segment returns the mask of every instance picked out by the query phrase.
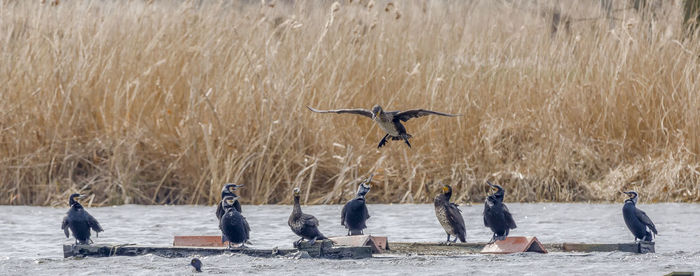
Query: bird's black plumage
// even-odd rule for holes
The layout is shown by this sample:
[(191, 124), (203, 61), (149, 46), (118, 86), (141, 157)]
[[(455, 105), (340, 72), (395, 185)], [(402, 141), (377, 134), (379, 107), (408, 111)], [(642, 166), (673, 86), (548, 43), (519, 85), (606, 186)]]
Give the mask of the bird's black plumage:
[(300, 242), (305, 239), (309, 240), (311, 244), (314, 244), (316, 240), (321, 240), (328, 239), (318, 230), (319, 222), (313, 215), (303, 213), (300, 206), (300, 192), (299, 188), (294, 188), (294, 201), (293, 210), (289, 217), (288, 224), (293, 232), (297, 235), (301, 237), (299, 240), (294, 242), (294, 246), (298, 246)]
[(229, 247), (232, 247), (232, 244), (241, 244), (241, 247), (245, 247), (245, 244), (249, 239), (250, 228), (245, 218), (234, 207), (234, 202), (238, 200), (238, 197), (228, 196), (222, 201), (223, 208), (225, 212), (220, 221), (220, 229), (222, 232), (222, 242), (229, 241)]
[[(452, 188), (448, 185), (444, 185), (442, 191), (434, 200), (435, 215), (447, 234), (447, 242), (456, 242), (458, 238), (462, 242), (466, 242), (466, 229), (464, 220), (461, 214), (461, 211), (456, 204), (449, 202), (452, 194)], [(450, 241), (450, 235), (455, 236), (454, 241)]]
[(483, 214), (485, 226), (490, 228), (493, 233), (490, 243), (499, 240), (505, 240), (509, 233), (510, 229), (514, 229), (517, 227), (507, 207), (503, 202), (505, 191), (500, 185), (494, 185), (489, 182), (486, 183), (497, 190), (494, 194), (488, 196), (485, 202), (485, 208)]
[(422, 109), (418, 109), (403, 111), (384, 111), (381, 106), (375, 105), (372, 110), (360, 109), (348, 109), (326, 110), (318, 110), (307, 106), (308, 109), (314, 112), (321, 113), (352, 114), (364, 116), (370, 118), (377, 123), (378, 126), (387, 133), (380, 141), (378, 145), (378, 149), (385, 145), (388, 140), (403, 140), (407, 145), (410, 148), (409, 138), (412, 138), (412, 135), (408, 134), (405, 128), (401, 122), (405, 122), (412, 118), (416, 118), (431, 115), (447, 116), (449, 117), (462, 116), (459, 114), (453, 114), (445, 113)]
[(625, 192), (629, 197), (625, 202), (622, 210), (623, 212), (623, 217), (628, 228), (635, 237), (635, 240), (652, 241), (655, 234), (658, 234), (657, 230), (654, 224), (644, 211), (640, 210), (636, 206), (638, 194), (634, 191)]
[(345, 226), (348, 231), (348, 235), (362, 235), (365, 228), (367, 228), (366, 224), (366, 220), (370, 218), (370, 216), (366, 204), (365, 195), (369, 192), (371, 187), (370, 183), (373, 175), (369, 175), (371, 176), (360, 184), (357, 191), (356, 196), (345, 204), (341, 212), (341, 225)]
[[(221, 200), (218, 205), (217, 203), (216, 215), (218, 220), (220, 221), (221, 217), (225, 212), (222, 206), (223, 199), (228, 196), (238, 197), (235, 193), (235, 191), (239, 188), (243, 186), (243, 184), (240, 185), (231, 183), (228, 183), (222, 188), (221, 193)], [(239, 201), (237, 199), (234, 203), (233, 207), (240, 213), (242, 213), (241, 205)]]
[(92, 242), (90, 238), (91, 236), (91, 229), (95, 231), (98, 237), (98, 233), (103, 231), (103, 230), (98, 221), (91, 215), (87, 212), (79, 202), (74, 199), (83, 197), (78, 193), (70, 195), (69, 200), (70, 208), (62, 222), (62, 228), (67, 239), (69, 236), (69, 228), (76, 240), (76, 244), (88, 244)]
[(191, 266), (194, 267), (195, 271), (198, 272), (202, 272), (201, 268), (202, 266), (202, 262), (197, 258), (193, 258), (190, 263)]

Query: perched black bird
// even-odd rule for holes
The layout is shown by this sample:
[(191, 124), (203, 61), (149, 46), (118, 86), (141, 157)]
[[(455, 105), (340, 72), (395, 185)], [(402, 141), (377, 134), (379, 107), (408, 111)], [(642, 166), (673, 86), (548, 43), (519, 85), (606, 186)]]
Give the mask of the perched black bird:
[[(245, 186), (242, 184), (240, 185), (231, 183), (227, 183), (222, 189), (221, 194), (221, 201), (218, 205), (217, 203), (216, 216), (219, 221), (225, 212), (223, 208), (221, 203), (225, 197), (229, 196), (238, 197), (235, 193), (235, 191), (239, 188)], [(240, 202), (236, 200), (233, 207), (240, 213), (242, 213)]]
[(193, 258), (190, 263), (191, 266), (194, 267), (195, 271), (198, 272), (202, 272), (201, 268), (202, 266), (202, 262), (197, 258)]
[(498, 240), (505, 240), (509, 233), (510, 229), (514, 229), (517, 227), (507, 207), (503, 202), (505, 191), (501, 186), (487, 182), (488, 185), (497, 190), (494, 194), (488, 196), (485, 202), (485, 208), (483, 213), (485, 226), (490, 228), (493, 233), (492, 239), (488, 242), (492, 243)]
[[(456, 242), (458, 238), (462, 242), (466, 242), (466, 230), (465, 223), (461, 214), (461, 211), (456, 204), (449, 202), (452, 194), (452, 188), (448, 185), (443, 185), (442, 192), (434, 198), (434, 203), (435, 213), (438, 220), (446, 232), (447, 234), (447, 243)], [(454, 241), (450, 241), (450, 235), (455, 236)]]
[[(635, 241), (639, 240), (646, 241), (652, 241), (654, 237), (653, 234), (658, 234), (654, 224), (644, 211), (636, 208), (637, 198), (638, 194), (634, 191), (630, 191), (628, 192), (622, 192), (630, 196), (625, 201), (622, 211), (625, 222), (628, 228), (635, 237)], [(653, 233), (650, 232), (646, 229), (650, 229)]]
[(245, 218), (234, 207), (235, 202), (239, 199), (235, 196), (226, 196), (222, 202), (222, 207), (225, 212), (220, 221), (220, 228), (222, 232), (222, 242), (229, 241), (229, 248), (231, 248), (233, 244), (240, 244), (240, 247), (245, 247), (245, 243), (249, 240), (249, 236), (250, 228)]
[(348, 235), (363, 235), (363, 229), (367, 228), (366, 224), (366, 220), (370, 218), (366, 204), (365, 195), (370, 191), (371, 185), (370, 185), (373, 175), (371, 175), (359, 185), (356, 196), (345, 204), (341, 212), (341, 225), (345, 226), (348, 231)]
[(386, 144), (387, 139), (396, 140), (403, 140), (410, 148), (411, 146), (408, 139), (412, 137), (406, 130), (401, 121), (405, 122), (412, 118), (416, 118), (429, 115), (450, 116), (448, 117), (463, 116), (460, 114), (451, 114), (445, 113), (422, 109), (407, 110), (402, 112), (398, 111), (384, 111), (381, 106), (376, 105), (371, 109), (373, 110), (359, 109), (318, 110), (307, 106), (311, 111), (319, 113), (333, 113), (342, 114), (344, 113), (360, 115), (370, 118), (377, 123), (378, 126), (387, 133), (378, 144), (378, 148), (380, 148)]
[(303, 213), (300, 206), (300, 192), (299, 188), (294, 188), (293, 192), (294, 198), (294, 203), (293, 210), (288, 219), (288, 224), (293, 232), (297, 235), (301, 237), (299, 240), (294, 242), (294, 246), (298, 247), (300, 242), (306, 239), (310, 241), (310, 244), (314, 244), (316, 240), (321, 240), (328, 239), (318, 230), (319, 222), (313, 215)]
[(76, 240), (76, 244), (87, 244), (92, 243), (90, 228), (96, 232), (96, 237), (99, 237), (98, 233), (103, 231), (103, 229), (95, 218), (86, 211), (83, 207), (75, 198), (84, 199), (82, 195), (76, 193), (69, 196), (69, 200), (70, 208), (63, 220), (61, 228), (64, 232), (67, 238), (69, 237), (69, 228)]

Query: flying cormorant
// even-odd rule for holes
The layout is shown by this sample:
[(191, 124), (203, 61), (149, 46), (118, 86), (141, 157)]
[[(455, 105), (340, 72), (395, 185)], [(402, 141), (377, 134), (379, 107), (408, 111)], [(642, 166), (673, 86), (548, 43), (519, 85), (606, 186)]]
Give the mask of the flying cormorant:
[[(232, 196), (237, 197), (235, 193), (236, 190), (245, 185), (241, 184), (240, 185), (231, 183), (228, 183), (222, 188), (221, 193), (221, 201), (218, 205), (217, 203), (216, 215), (218, 220), (220, 221), (221, 217), (225, 212), (222, 206), (223, 199), (228, 196)], [(233, 207), (240, 213), (242, 213), (241, 206), (238, 200), (236, 200)]]
[[(630, 196), (625, 201), (622, 211), (625, 222), (628, 228), (635, 237), (635, 241), (639, 240), (646, 241), (652, 241), (654, 237), (653, 234), (657, 234), (658, 234), (654, 224), (644, 211), (643, 211), (635, 207), (638, 199), (636, 191), (631, 191), (627, 192), (622, 192)], [(647, 228), (651, 230), (654, 233), (649, 232)]]
[(366, 220), (370, 218), (366, 204), (365, 195), (370, 191), (371, 185), (370, 185), (373, 175), (371, 175), (359, 185), (355, 198), (347, 202), (344, 206), (341, 212), (341, 225), (345, 226), (348, 230), (348, 235), (363, 235), (363, 229), (367, 228), (366, 223), (365, 225)]
[(411, 145), (409, 140), (412, 136), (406, 132), (406, 130), (401, 121), (405, 122), (412, 118), (416, 118), (429, 115), (450, 116), (448, 117), (463, 116), (460, 114), (451, 114), (445, 113), (422, 109), (407, 110), (402, 112), (398, 111), (384, 111), (381, 106), (375, 105), (372, 110), (360, 109), (318, 110), (307, 106), (311, 111), (319, 113), (336, 113), (341, 114), (345, 113), (361, 115), (370, 118), (377, 123), (378, 126), (387, 133), (378, 144), (378, 149), (385, 145), (388, 140), (386, 139), (397, 140), (404, 140), (410, 149)]
[(99, 237), (98, 233), (103, 231), (103, 229), (95, 218), (86, 211), (83, 207), (76, 199), (83, 199), (85, 196), (75, 193), (69, 196), (69, 200), (70, 208), (63, 220), (61, 228), (64, 232), (67, 239), (69, 236), (69, 228), (76, 240), (76, 244), (87, 244), (92, 243), (90, 228), (96, 232), (96, 237)]
[(235, 202), (238, 200), (238, 196), (226, 196), (221, 203), (225, 212), (220, 221), (220, 228), (222, 232), (222, 242), (229, 242), (228, 246), (231, 248), (233, 244), (240, 244), (240, 247), (245, 247), (245, 243), (249, 240), (249, 236), (250, 228), (245, 218), (234, 207)]
[[(434, 203), (435, 213), (438, 220), (447, 234), (447, 243), (456, 242), (458, 238), (462, 242), (466, 242), (466, 234), (465, 223), (461, 214), (461, 211), (456, 204), (449, 202), (452, 194), (452, 189), (450, 185), (443, 185), (442, 192), (435, 197)], [(455, 236), (454, 241), (450, 241), (450, 235)]]
[(288, 219), (288, 224), (293, 232), (302, 238), (294, 242), (294, 246), (298, 247), (300, 242), (306, 239), (310, 241), (310, 244), (314, 244), (316, 240), (321, 240), (328, 239), (318, 230), (319, 222), (313, 215), (303, 213), (300, 206), (300, 189), (295, 187), (293, 191), (294, 199), (294, 203), (293, 210)]
[(193, 258), (190, 263), (190, 264), (193, 268), (194, 266), (195, 272), (202, 272), (201, 268), (202, 266), (202, 262), (197, 258)]
[(487, 181), (488, 185), (497, 190), (494, 194), (488, 196), (485, 202), (485, 208), (483, 213), (485, 226), (490, 228), (493, 233), (492, 239), (488, 243), (492, 243), (498, 240), (505, 240), (509, 233), (510, 229), (514, 229), (517, 227), (507, 207), (503, 202), (505, 191), (501, 186), (493, 184)]

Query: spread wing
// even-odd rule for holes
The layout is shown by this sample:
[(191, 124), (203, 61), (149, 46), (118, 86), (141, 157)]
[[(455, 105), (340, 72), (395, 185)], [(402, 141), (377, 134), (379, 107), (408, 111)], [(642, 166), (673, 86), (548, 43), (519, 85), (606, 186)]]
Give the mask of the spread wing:
[(345, 226), (346, 211), (347, 205), (348, 204), (344, 205), (342, 210), (341, 213), (341, 225), (344, 226)]
[(636, 209), (635, 212), (637, 218), (643, 223), (651, 229), (654, 234), (658, 234), (654, 224), (644, 211), (640, 210), (641, 209)]
[(433, 111), (429, 110), (421, 109), (416, 109), (414, 110), (409, 110), (401, 112), (397, 114), (396, 114), (395, 118), (405, 122), (412, 118), (416, 118), (424, 116), (433, 115), (446, 116), (450, 117), (463, 116), (460, 114), (452, 114)]
[(86, 212), (86, 215), (89, 227), (96, 232), (96, 236), (99, 237), (99, 235), (98, 233), (103, 231), (103, 230), (99, 223), (93, 216)]
[(330, 113), (345, 114), (343, 113), (361, 115), (370, 118), (372, 118), (372, 112), (368, 110), (362, 109), (347, 109), (327, 110), (318, 110), (311, 107), (307, 106), (308, 109), (314, 112), (319, 113)]
[(503, 204), (503, 208), (506, 225), (509, 229), (515, 229), (517, 226), (509, 210), (505, 204)]
[(312, 215), (306, 214), (302, 214), (301, 219), (302, 220), (304, 224), (311, 226), (318, 226), (319, 224), (318, 220)]
[(68, 216), (65, 216), (62, 222), (62, 224), (61, 228), (64, 232), (66, 236), (66, 238), (69, 238), (69, 233), (68, 220)]

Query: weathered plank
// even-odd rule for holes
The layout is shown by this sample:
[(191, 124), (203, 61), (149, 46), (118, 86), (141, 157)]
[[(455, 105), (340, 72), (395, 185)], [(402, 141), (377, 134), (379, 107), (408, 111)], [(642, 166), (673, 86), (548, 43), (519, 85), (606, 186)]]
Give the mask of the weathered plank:
[[(434, 255), (445, 255), (449, 256), (479, 253), (487, 244), (482, 242), (476, 243), (455, 243), (449, 244), (441, 243), (419, 242), (390, 242), (390, 249), (384, 253), (397, 254), (411, 254)], [(565, 243), (554, 243), (542, 244), (548, 252), (609, 252), (616, 251), (636, 253), (645, 253), (654, 252), (654, 243), (643, 242), (641, 243), (601, 244)]]
[(354, 259), (372, 257), (371, 248), (366, 246), (356, 247), (334, 246), (330, 240), (316, 242), (314, 245), (306, 243), (300, 244), (299, 248), (291, 249), (266, 249), (244, 248), (210, 247), (163, 246), (151, 245), (144, 245), (124, 244), (120, 245), (110, 244), (101, 244), (81, 245), (63, 244), (64, 257), (81, 256), (101, 257), (120, 256), (135, 256), (149, 254), (170, 258), (175, 257), (187, 257), (195, 255), (203, 256), (210, 255), (217, 255), (227, 253), (235, 253), (258, 257), (268, 257), (289, 255), (304, 251), (308, 253), (309, 257), (320, 258), (343, 259), (349, 258)]

